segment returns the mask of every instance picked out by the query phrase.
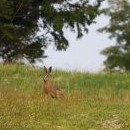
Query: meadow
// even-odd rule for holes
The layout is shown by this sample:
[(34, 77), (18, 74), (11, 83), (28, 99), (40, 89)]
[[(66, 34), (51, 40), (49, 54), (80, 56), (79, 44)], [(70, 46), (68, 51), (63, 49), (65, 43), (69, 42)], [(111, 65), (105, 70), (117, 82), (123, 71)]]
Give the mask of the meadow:
[(49, 96), (45, 96), (43, 92), (43, 78), (44, 72), (42, 68), (38, 68), (21, 65), (2, 65), (1, 63), (0, 68), (0, 130), (130, 130), (130, 73), (103, 73), (95, 74), (76, 72), (67, 72), (58, 70), (54, 70), (52, 74), (52, 78), (54, 83), (65, 90), (65, 98), (61, 99), (53, 99)]

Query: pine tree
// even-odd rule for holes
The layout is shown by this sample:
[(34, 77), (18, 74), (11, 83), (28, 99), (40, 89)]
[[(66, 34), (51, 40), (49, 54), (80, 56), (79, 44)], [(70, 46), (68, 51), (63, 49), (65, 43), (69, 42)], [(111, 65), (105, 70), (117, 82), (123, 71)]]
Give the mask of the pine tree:
[(82, 36), (84, 31), (87, 31), (87, 27), (93, 22), (98, 13), (98, 9), (100, 5), (100, 0), (94, 1), (96, 2), (92, 3), (91, 4), (89, 0), (83, 0), (73, 3), (71, 2), (73, 1), (65, 0), (0, 0), (0, 57), (6, 62), (12, 62), (13, 60), (26, 59), (30, 62), (35, 62), (35, 59), (43, 58), (45, 56), (44, 51), (47, 47), (49, 43), (50, 44), (53, 43), (57, 49), (58, 50), (66, 50), (66, 49), (69, 45), (69, 43), (65, 37), (64, 34), (63, 28), (67, 28), (71, 30), (72, 31), (76, 31), (77, 33), (77, 38), (83, 37)]

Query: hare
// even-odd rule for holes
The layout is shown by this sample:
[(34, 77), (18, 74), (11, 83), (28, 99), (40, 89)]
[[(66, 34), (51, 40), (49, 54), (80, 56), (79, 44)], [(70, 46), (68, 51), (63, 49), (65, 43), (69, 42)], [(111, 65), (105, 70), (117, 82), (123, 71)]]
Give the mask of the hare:
[(49, 67), (48, 69), (44, 66), (45, 75), (43, 79), (44, 79), (44, 93), (51, 96), (53, 98), (60, 98), (64, 97), (64, 93), (63, 90), (55, 86), (54, 85), (51, 80), (51, 75), (50, 74), (52, 70), (52, 67)]

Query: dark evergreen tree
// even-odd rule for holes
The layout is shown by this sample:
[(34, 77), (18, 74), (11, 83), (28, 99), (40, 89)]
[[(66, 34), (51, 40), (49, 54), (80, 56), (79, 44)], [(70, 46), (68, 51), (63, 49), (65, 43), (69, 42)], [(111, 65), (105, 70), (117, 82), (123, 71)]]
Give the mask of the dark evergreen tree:
[[(11, 62), (15, 60), (26, 58), (29, 62), (35, 62), (35, 59), (41, 58), (45, 56), (44, 54), (44, 50), (45, 50), (48, 44), (52, 43), (56, 46), (57, 50), (65, 50), (68, 46), (69, 44), (67, 40), (64, 35), (63, 28), (68, 28), (72, 31), (76, 31), (77, 33), (77, 38), (83, 37), (82, 36), (84, 31), (88, 32), (87, 31), (87, 27), (91, 24), (98, 13), (98, 9), (100, 5), (100, 0), (96, 0), (94, 3), (90, 3), (91, 0), (79, 0), (78, 2), (72, 3), (72, 1), (68, 0), (0, 0), (0, 57), (6, 62)], [(39, 31), (42, 30), (42, 32)]]

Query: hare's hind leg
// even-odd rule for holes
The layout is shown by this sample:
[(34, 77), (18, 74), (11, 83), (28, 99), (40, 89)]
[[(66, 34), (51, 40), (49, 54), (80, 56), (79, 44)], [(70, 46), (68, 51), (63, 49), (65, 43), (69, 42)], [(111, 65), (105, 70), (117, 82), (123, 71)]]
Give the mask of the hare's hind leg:
[(54, 91), (53, 90), (50, 94), (51, 97), (54, 98), (58, 98), (57, 95), (58, 94)]

